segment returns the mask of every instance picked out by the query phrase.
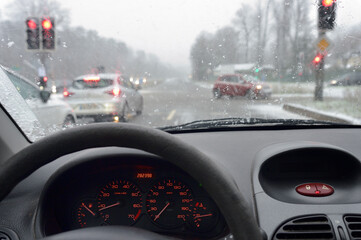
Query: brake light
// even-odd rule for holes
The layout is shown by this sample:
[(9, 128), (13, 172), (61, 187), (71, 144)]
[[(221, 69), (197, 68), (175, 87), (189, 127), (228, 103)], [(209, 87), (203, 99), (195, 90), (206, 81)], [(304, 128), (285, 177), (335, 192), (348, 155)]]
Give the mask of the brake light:
[(71, 92), (69, 92), (65, 87), (63, 91), (63, 96), (65, 97), (69, 97), (75, 94)]
[(114, 88), (112, 92), (114, 96), (119, 96), (120, 94), (120, 89), (118, 88)]
[(94, 76), (90, 77), (86, 77), (82, 80), (87, 81), (100, 81), (100, 77)]
[(118, 88), (114, 88), (113, 90), (107, 91), (106, 92), (106, 93), (117, 97), (118, 96), (120, 96), (121, 92), (122, 91)]

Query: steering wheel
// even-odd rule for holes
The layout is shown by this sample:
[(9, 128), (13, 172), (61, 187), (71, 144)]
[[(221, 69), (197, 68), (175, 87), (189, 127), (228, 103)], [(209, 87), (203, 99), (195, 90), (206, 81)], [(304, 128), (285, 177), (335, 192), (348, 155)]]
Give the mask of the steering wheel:
[[(1, 165), (0, 170), (0, 200), (4, 199), (9, 192), (21, 181), (42, 166), (64, 155), (86, 149), (113, 146), (139, 149), (159, 156), (182, 169), (203, 185), (205, 189), (214, 200), (222, 213), (235, 239), (240, 240), (254, 240), (263, 239), (261, 232), (245, 200), (236, 185), (229, 177), (225, 170), (216, 165), (212, 159), (192, 146), (182, 141), (175, 136), (159, 130), (147, 127), (126, 123), (98, 123), (64, 130), (43, 138), (20, 151)], [(147, 239), (171, 239), (148, 231), (129, 227), (114, 226), (107, 227), (86, 228), (62, 233), (47, 237), (46, 240), (67, 239), (71, 240), (80, 239), (123, 239)]]

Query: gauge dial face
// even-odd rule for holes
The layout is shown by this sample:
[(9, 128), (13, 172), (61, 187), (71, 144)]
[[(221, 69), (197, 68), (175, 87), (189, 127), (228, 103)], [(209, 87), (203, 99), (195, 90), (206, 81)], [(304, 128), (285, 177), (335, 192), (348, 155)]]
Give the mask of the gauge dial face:
[(129, 181), (123, 180), (114, 180), (103, 187), (97, 197), (98, 209), (99, 214), (103, 217), (105, 223), (111, 225), (131, 225), (135, 223), (139, 218), (141, 214), (142, 203), (142, 199), (141, 194), (139, 188)]
[(218, 212), (217, 208), (214, 203), (210, 200), (206, 198), (202, 198), (200, 199), (196, 199), (192, 204), (191, 208), (192, 212), (191, 217), (189, 221), (194, 230), (198, 231), (199, 232), (206, 232), (210, 230), (217, 224), (218, 220)]
[(173, 179), (166, 179), (159, 182), (154, 186), (152, 187), (147, 196), (146, 205), (148, 214), (152, 221), (157, 224), (163, 227), (170, 228), (176, 227), (181, 225), (187, 220), (191, 213), (190, 206), (193, 199), (191, 191), (185, 184), (177, 180)]
[(103, 218), (99, 215), (97, 205), (94, 199), (83, 199), (77, 204), (76, 213), (76, 224), (77, 226), (82, 228), (87, 227), (99, 226), (100, 225), (104, 222)]

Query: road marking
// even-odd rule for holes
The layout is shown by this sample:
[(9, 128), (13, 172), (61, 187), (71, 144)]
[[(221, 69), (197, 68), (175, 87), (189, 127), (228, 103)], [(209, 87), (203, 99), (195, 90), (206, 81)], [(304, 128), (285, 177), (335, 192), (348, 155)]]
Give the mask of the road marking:
[(168, 121), (173, 119), (174, 116), (176, 112), (176, 110), (172, 110), (169, 114), (166, 120), (168, 120)]

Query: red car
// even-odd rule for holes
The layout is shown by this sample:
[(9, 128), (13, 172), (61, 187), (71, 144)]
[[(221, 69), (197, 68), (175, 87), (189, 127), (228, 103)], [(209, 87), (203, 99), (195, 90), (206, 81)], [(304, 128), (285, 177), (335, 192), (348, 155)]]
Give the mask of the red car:
[(213, 87), (213, 94), (215, 98), (219, 98), (224, 95), (233, 96), (245, 96), (250, 99), (265, 99), (271, 96), (272, 91), (269, 85), (263, 83), (259, 83), (254, 77), (248, 75), (232, 74), (227, 75), (223, 75), (219, 77), (216, 81)]

